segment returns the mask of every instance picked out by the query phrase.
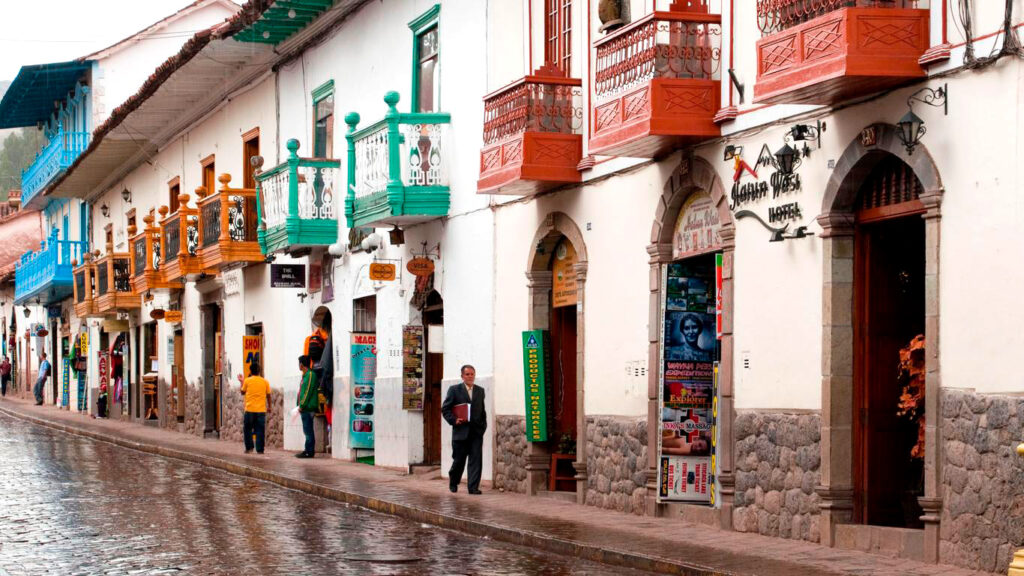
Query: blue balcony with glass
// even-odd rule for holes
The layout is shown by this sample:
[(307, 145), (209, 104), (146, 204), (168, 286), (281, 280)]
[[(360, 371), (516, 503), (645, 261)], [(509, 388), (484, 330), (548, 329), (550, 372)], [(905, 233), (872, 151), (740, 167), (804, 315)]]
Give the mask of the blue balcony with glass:
[(355, 112), (348, 114), (345, 119), (348, 126), (348, 192), (345, 202), (345, 214), (349, 228), (395, 226), (403, 226), (447, 216), (450, 206), (449, 165), (453, 151), (449, 139), (450, 113), (399, 113), (396, 107), (400, 96), (394, 91), (384, 96), (388, 109), (383, 119), (363, 129), (356, 129), (361, 117)]
[(32, 201), (40, 197), (40, 193), (77, 159), (88, 146), (91, 135), (87, 132), (73, 132), (65, 131), (62, 125), (58, 125), (58, 129), (51, 137), (48, 143), (41, 151), (33, 163), (22, 175), (22, 201), (25, 206), (36, 206)]
[(292, 253), (318, 247), (325, 247), (335, 243), (338, 237), (338, 227), (335, 200), (340, 164), (338, 160), (323, 158), (302, 158), (297, 155), (301, 143), (291, 138), (286, 145), (289, 152), (286, 161), (256, 175), (257, 194), (256, 199), (260, 222), (257, 232), (257, 238), (262, 252), (267, 255), (282, 251)]
[(23, 254), (16, 266), (15, 275), (15, 303), (19, 305), (31, 303), (48, 304), (60, 301), (70, 296), (73, 291), (73, 276), (72, 271), (74, 264), (83, 262), (83, 255), (87, 250), (86, 242), (59, 239), (59, 230), (53, 228), (48, 237), (41, 242), (40, 250)]

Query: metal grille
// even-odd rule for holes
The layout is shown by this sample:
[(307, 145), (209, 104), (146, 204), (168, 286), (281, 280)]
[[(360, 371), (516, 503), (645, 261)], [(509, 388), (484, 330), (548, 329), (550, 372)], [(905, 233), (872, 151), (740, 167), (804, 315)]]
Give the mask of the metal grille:
[(177, 260), (179, 254), (181, 245), (180, 228), (180, 219), (176, 217), (166, 225), (165, 229), (166, 245), (166, 262), (172, 262)]
[(909, 166), (898, 158), (889, 156), (878, 164), (861, 186), (858, 197), (857, 210), (864, 210), (894, 205), (917, 200), (923, 190), (920, 182)]
[(98, 295), (102, 296), (106, 294), (108, 290), (108, 279), (109, 275), (107, 262), (103, 262), (101, 265), (97, 266), (96, 271), (97, 273)]
[(219, 195), (215, 200), (205, 204), (201, 207), (202, 217), (202, 234), (201, 243), (204, 248), (217, 243), (221, 232), (221, 205)]
[(144, 271), (146, 264), (146, 258), (145, 237), (141, 237), (133, 242), (132, 252), (133, 250), (134, 277), (140, 276)]
[(758, 0), (757, 7), (758, 26), (763, 35), (773, 34), (799, 25), (818, 17), (843, 8), (854, 7), (887, 8), (927, 8), (928, 4), (927, 0)]
[(75, 274), (75, 278), (76, 302), (80, 303), (85, 301), (85, 272), (84, 270)]
[(130, 264), (128, 258), (123, 257), (119, 257), (114, 259), (112, 264), (114, 276), (114, 290), (118, 292), (131, 292), (130, 275)]

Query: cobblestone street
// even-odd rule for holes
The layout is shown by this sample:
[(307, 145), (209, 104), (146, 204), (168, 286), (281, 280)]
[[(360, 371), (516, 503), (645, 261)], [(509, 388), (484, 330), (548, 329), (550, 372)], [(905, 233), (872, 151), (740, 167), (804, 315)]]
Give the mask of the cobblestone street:
[(15, 576), (41, 574), (514, 574), (641, 574), (622, 569), (474, 538), (337, 503), (261, 482), (52, 430), (0, 414), (0, 574)]

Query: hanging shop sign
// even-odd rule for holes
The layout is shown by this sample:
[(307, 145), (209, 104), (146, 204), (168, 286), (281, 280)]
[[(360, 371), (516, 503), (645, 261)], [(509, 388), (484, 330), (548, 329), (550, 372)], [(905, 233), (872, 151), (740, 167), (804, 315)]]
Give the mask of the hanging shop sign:
[(718, 212), (710, 196), (706, 192), (700, 191), (693, 193), (688, 197), (681, 210), (673, 231), (672, 244), (674, 260), (721, 249), (721, 240), (720, 236), (721, 222)]
[(104, 319), (101, 325), (103, 331), (107, 333), (126, 332), (129, 330), (129, 324), (127, 320), (122, 320)]
[(163, 320), (170, 324), (180, 324), (183, 319), (183, 311), (179, 310), (166, 310), (164, 314)]
[(253, 375), (251, 368), (253, 361), (262, 366), (262, 335), (242, 335), (243, 357), (243, 376), (246, 378)]
[(413, 275), (420, 277), (428, 276), (434, 272), (435, 265), (432, 259), (425, 257), (417, 257), (412, 259), (407, 263), (406, 268)]
[(376, 335), (367, 333), (352, 333), (351, 338), (351, 384), (350, 447), (360, 449), (374, 449), (374, 389), (377, 367)]
[(553, 280), (552, 291), (552, 307), (573, 306), (577, 304), (577, 275), (576, 271), (577, 255), (573, 246), (570, 242), (564, 240), (555, 248), (555, 257), (552, 269)]
[(369, 265), (369, 278), (374, 281), (378, 281), (382, 282), (387, 281), (394, 281), (396, 278), (396, 268), (395, 264), (389, 263), (374, 262)]
[(305, 265), (301, 264), (271, 264), (271, 288), (305, 288)]
[(424, 399), (424, 326), (403, 326), (403, 389), (402, 404), (404, 410), (422, 410)]
[(526, 424), (526, 433), (527, 441), (534, 442), (543, 442), (548, 439), (547, 420), (546, 361), (545, 354), (547, 350), (545, 337), (546, 333), (542, 329), (522, 332), (523, 345)]
[(715, 270), (707, 262), (678, 262), (663, 267), (662, 336), (660, 350), (659, 412), (661, 416), (658, 439), (658, 502), (683, 501), (712, 503), (715, 480), (713, 455), (714, 401), (717, 394), (714, 379), (714, 365), (719, 354), (716, 333), (716, 317)]

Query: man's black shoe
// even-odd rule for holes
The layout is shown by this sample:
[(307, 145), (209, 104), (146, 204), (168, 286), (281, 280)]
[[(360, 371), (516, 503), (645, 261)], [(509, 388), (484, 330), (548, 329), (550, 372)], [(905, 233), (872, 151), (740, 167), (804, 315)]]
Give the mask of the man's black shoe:
[(450, 484), (449, 488), (450, 492), (455, 493), (457, 492), (457, 486), (451, 486)]
[(311, 454), (309, 454), (302, 452), (304, 453), (299, 453), (294, 456), (297, 458), (311, 458), (315, 457)]
[(246, 454), (250, 454), (252, 451), (251, 449), (247, 449), (243, 452)]
[(474, 495), (480, 495), (483, 493), (479, 490), (471, 490), (470, 489), (469, 494)]

